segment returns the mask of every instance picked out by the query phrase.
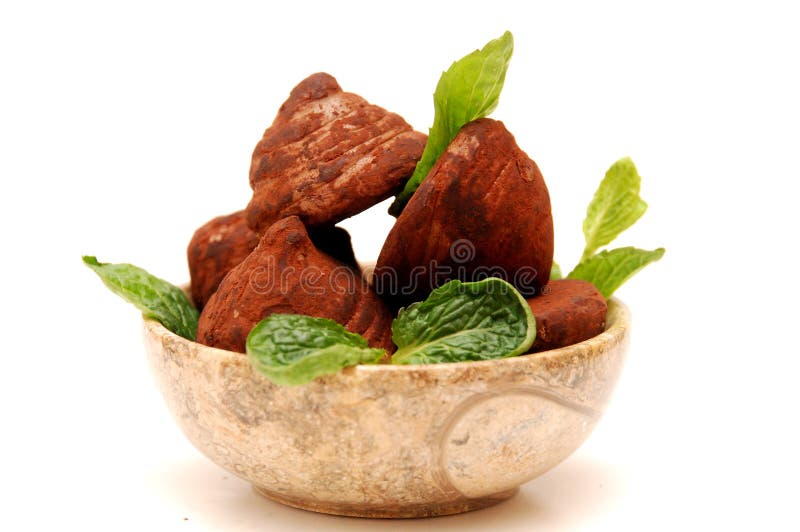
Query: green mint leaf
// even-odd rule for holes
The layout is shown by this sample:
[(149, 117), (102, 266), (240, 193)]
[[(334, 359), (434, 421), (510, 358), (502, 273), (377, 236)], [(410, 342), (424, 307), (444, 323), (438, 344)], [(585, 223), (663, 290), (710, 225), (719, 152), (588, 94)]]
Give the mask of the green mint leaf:
[(603, 251), (580, 262), (567, 277), (571, 279), (581, 279), (593, 283), (605, 298), (610, 298), (617, 289), (637, 272), (652, 262), (658, 261), (665, 253), (664, 247), (651, 251), (629, 247), (624, 247), (607, 251)]
[(463, 283), (457, 280), (451, 281), (434, 290), (424, 302), (415, 303), (400, 311), (392, 326), (393, 340), (399, 349), (392, 357), (392, 364), (419, 364), (484, 360), (511, 357), (527, 352), (535, 339), (536, 331), (535, 320), (525, 299), (509, 283), (497, 278), (488, 278), (477, 282)]
[(513, 50), (513, 35), (507, 31), (500, 37), (489, 42), (480, 50), (476, 50), (454, 63), (450, 67), (440, 78), (434, 94), (434, 119), (425, 148), (413, 174), (389, 209), (390, 214), (397, 217), (437, 160), (464, 125), (472, 121), (490, 114), (497, 106)]
[(83, 262), (98, 275), (106, 286), (113, 292), (138, 308), (145, 317), (157, 320), (169, 330), (189, 340), (195, 340), (198, 320), (198, 312), (185, 294), (180, 288), (150, 274), (141, 268), (128, 264), (115, 264), (101, 263), (93, 256), (83, 256)]
[(553, 280), (558, 280), (563, 278), (563, 275), (560, 267), (554, 260), (552, 263), (550, 277), (548, 278), (552, 281)]
[(256, 370), (276, 384), (289, 386), (305, 384), (322, 375), (335, 374), (345, 367), (360, 364), (370, 364), (378, 362), (385, 354), (384, 350), (369, 348), (366, 339), (357, 334), (351, 333), (333, 320), (292, 314), (273, 314), (257, 324), (249, 334), (246, 343), (246, 351), (250, 361)]
[(586, 259), (592, 255), (600, 248), (612, 242), (617, 236), (636, 222), (646, 212), (647, 204), (639, 197), (640, 183), (640, 177), (632, 160), (627, 157), (614, 163), (607, 172), (588, 207), (586, 217), (583, 223), (583, 230), (586, 241), (586, 246), (582, 258)]

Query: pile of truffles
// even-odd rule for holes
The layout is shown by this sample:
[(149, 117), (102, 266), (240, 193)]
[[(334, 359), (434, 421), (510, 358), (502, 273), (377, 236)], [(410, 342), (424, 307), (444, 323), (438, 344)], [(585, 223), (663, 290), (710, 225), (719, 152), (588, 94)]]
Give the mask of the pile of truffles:
[(194, 304), (201, 310), (196, 341), (206, 345), (244, 353), (247, 335), (260, 320), (274, 313), (291, 313), (332, 319), (366, 338), (370, 346), (392, 353), (391, 324), (398, 308), (425, 299), (433, 289), (452, 279), (473, 281), (492, 276), (505, 279), (526, 297), (537, 321), (537, 337), (531, 351), (542, 351), (576, 343), (601, 333), (605, 325), (606, 301), (590, 282), (575, 280), (549, 280), (553, 254), (553, 225), (548, 190), (536, 163), (525, 154), (502, 122), (481, 118), (463, 127), (411, 198), (389, 234), (368, 283), (354, 256), (349, 234), (335, 224), (399, 193), (413, 172), (426, 144), (426, 135), (415, 131), (403, 118), (342, 89), (331, 75), (317, 72), (296, 85), (254, 150), (249, 179), (254, 196), (245, 210), (212, 219), (196, 231), (187, 250)]

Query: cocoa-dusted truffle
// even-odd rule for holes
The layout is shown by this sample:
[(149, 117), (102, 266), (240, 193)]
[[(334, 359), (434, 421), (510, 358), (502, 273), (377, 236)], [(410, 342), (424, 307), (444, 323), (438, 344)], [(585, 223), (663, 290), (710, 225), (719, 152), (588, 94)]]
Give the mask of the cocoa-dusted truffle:
[(572, 345), (596, 336), (604, 331), (607, 308), (607, 304), (605, 299), (592, 283), (583, 280), (564, 279), (551, 281), (543, 289), (541, 294), (527, 300), (536, 320), (537, 335), (530, 352), (537, 352)]
[[(202, 309), (227, 273), (246, 258), (259, 242), (258, 235), (247, 226), (244, 210), (227, 215), (216, 217), (202, 226), (194, 233), (187, 250), (188, 261), (191, 281), (192, 299), (198, 309)], [(342, 262), (358, 269), (349, 234), (345, 229), (335, 226), (327, 226), (315, 229), (310, 235), (311, 240), (319, 250)]]
[(201, 313), (198, 326), (197, 341), (206, 345), (244, 353), (246, 336), (260, 320), (274, 313), (291, 313), (331, 319), (341, 324), (349, 331), (363, 335), (371, 346), (392, 352), (391, 331), (392, 315), (386, 306), (359, 277), (355, 269), (334, 259), (315, 248), (302, 222), (296, 217), (289, 217), (276, 222), (263, 234), (256, 249), (242, 262), (227, 274)]
[(196, 230), (188, 246), (187, 253), (191, 282), (192, 299), (198, 309), (202, 309), (228, 271), (243, 261), (258, 244), (258, 235), (247, 226), (245, 212), (239, 211), (231, 214), (214, 218)]
[(397, 306), (424, 299), (432, 289), (451, 279), (471, 281), (491, 276), (500, 277), (510, 282), (525, 296), (531, 296), (548, 282), (553, 254), (553, 224), (548, 190), (537, 166), (517, 145), (514, 138), (500, 121), (481, 119), (464, 126), (439, 159), (398, 217), (381, 251), (374, 274), (375, 291)]
[(288, 99), (281, 107), (276, 118), (254, 150), (250, 172), (250, 183), (255, 193), (247, 208), (248, 224), (259, 233), (281, 218), (296, 214), (308, 228), (334, 224), (364, 210), (398, 192), (412, 173), (424, 148), (426, 136), (415, 131), (398, 115), (371, 104), (355, 94), (344, 92), (333, 77), (323, 72), (308, 77), (293, 89)]

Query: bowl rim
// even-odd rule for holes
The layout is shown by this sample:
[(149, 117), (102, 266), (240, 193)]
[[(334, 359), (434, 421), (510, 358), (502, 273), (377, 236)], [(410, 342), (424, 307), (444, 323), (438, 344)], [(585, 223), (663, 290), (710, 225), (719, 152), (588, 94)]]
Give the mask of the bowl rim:
[[(630, 327), (630, 312), (627, 306), (619, 299), (612, 297), (608, 302), (605, 331), (584, 341), (555, 349), (505, 358), (489, 360), (425, 364), (396, 365), (383, 363), (351, 366), (342, 370), (348, 373), (371, 374), (389, 372), (417, 373), (422, 372), (431, 373), (444, 372), (502, 366), (514, 367), (518, 365), (526, 365), (534, 361), (538, 363), (562, 361), (580, 352), (602, 352), (623, 339)], [(154, 319), (142, 316), (144, 328), (147, 332), (160, 341), (166, 340), (179, 343), (201, 355), (218, 358), (217, 362), (222, 363), (251, 365), (246, 354), (209, 346), (182, 337), (170, 331), (159, 322)]]

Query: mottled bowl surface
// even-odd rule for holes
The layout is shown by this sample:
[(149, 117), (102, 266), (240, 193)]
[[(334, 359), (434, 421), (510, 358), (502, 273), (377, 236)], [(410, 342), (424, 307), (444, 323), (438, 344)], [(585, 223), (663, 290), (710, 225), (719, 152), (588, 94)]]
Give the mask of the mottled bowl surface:
[(298, 387), (278, 387), (254, 371), (244, 355), (208, 347), (174, 335), (154, 320), (144, 320), (144, 332), (148, 361), (163, 396), (183, 432), (198, 449), (217, 464), (253, 484), (257, 492), (283, 503), (311, 510), (344, 515), (379, 517), (417, 517), (456, 513), (487, 506), (511, 496), (519, 486), (550, 469), (578, 448), (591, 432), (605, 408), (622, 367), (629, 336), (629, 312), (620, 301), (610, 301), (606, 332), (584, 342), (552, 351), (493, 361), (413, 366), (360, 365)]

